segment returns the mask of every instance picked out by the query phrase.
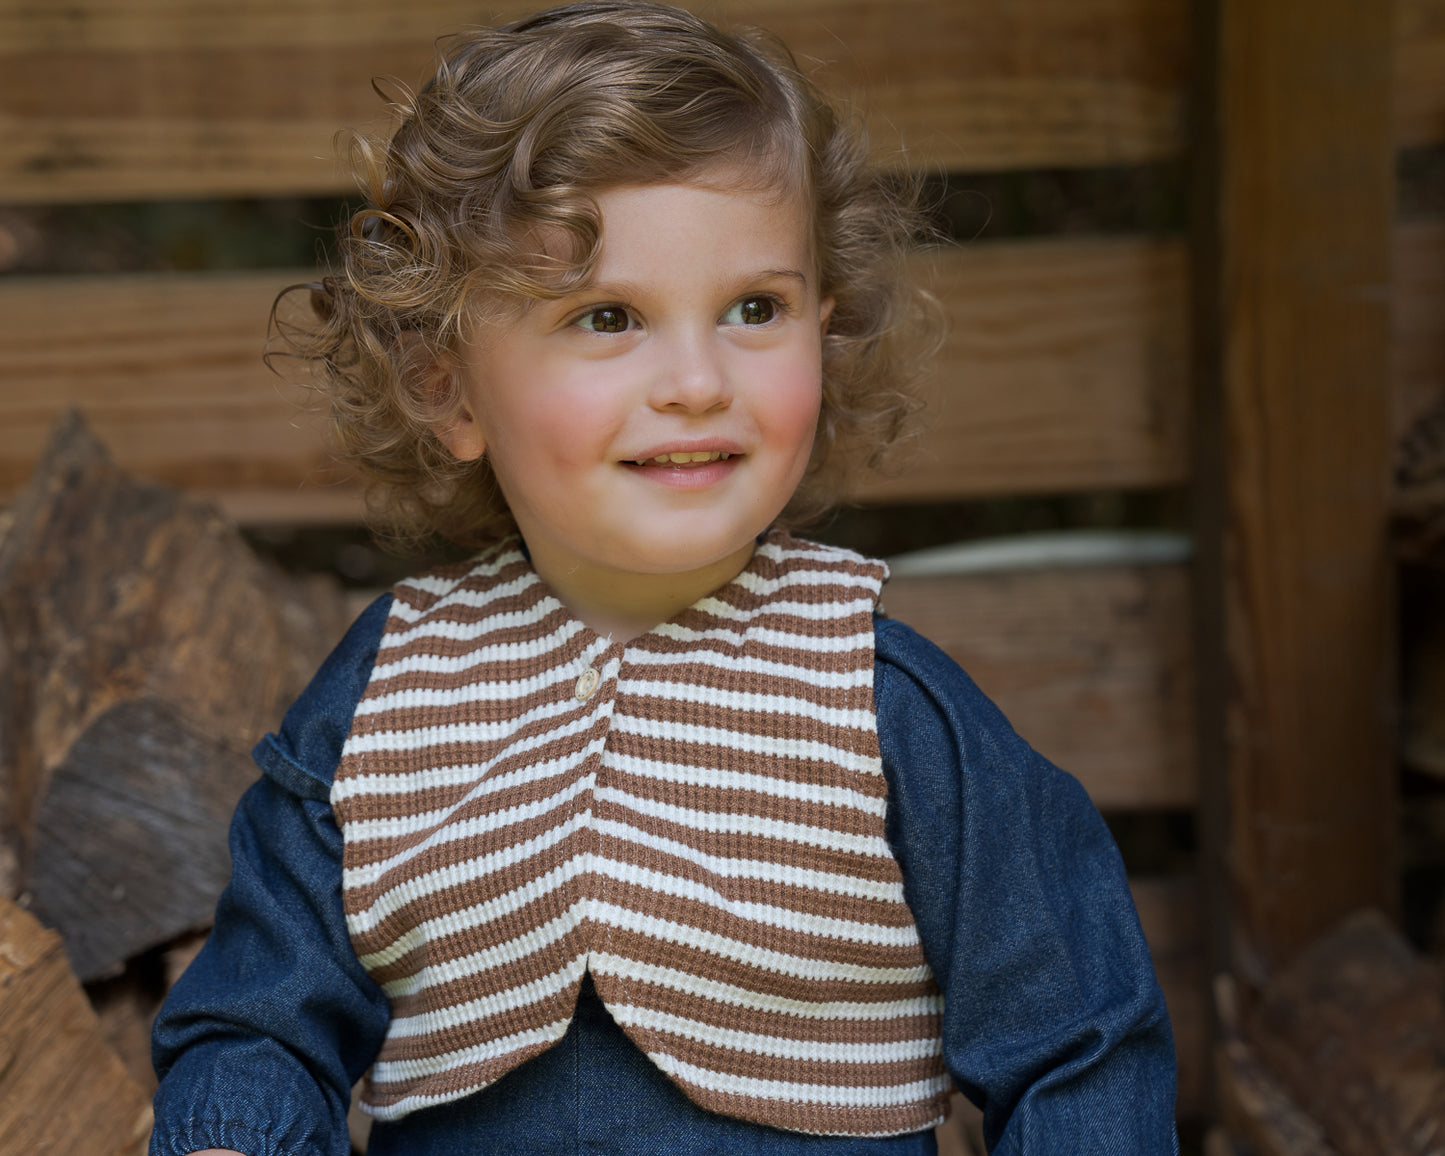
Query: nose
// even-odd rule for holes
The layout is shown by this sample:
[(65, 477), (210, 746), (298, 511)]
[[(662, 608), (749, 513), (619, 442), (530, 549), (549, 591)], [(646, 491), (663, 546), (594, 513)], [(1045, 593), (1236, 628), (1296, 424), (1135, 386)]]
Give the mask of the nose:
[(649, 400), (654, 409), (701, 413), (726, 407), (733, 397), (725, 353), (714, 331), (679, 333), (657, 344), (658, 359)]

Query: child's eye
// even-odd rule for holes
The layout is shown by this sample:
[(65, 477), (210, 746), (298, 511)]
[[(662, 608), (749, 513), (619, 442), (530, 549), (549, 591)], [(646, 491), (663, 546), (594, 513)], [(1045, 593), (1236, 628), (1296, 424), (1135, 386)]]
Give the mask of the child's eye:
[(594, 332), (611, 334), (624, 332), (633, 327), (633, 321), (627, 310), (619, 306), (603, 306), (591, 310), (578, 317), (574, 323), (581, 328)]
[(761, 325), (772, 321), (778, 313), (778, 304), (772, 297), (761, 296), (744, 298), (732, 305), (724, 316), (723, 321), (728, 324)]

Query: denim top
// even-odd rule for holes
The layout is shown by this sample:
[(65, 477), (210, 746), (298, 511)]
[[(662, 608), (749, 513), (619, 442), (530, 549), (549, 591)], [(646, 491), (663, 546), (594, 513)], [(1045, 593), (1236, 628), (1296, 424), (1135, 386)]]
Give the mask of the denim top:
[[(947, 656), (900, 622), (875, 618), (875, 707), (889, 797), (887, 832), (930, 965), (945, 995), (943, 1057), (956, 1086), (983, 1109), (985, 1138), (993, 1156), (1099, 1153), (1167, 1156), (1178, 1151), (1174, 1128), (1175, 1060), (1167, 1015), (1114, 842), (1081, 786), (1020, 740), (995, 707)], [(353, 952), (340, 903), (342, 840), (328, 803), (332, 776), (377, 651), (391, 599), (387, 594), (364, 611), (282, 722), (253, 752), (263, 774), (238, 804), (231, 832), (232, 875), (206, 946), (172, 990), (154, 1024), (153, 1057), (159, 1076), (151, 1156), (176, 1156), (215, 1146), (259, 1156), (347, 1156), (349, 1090), (372, 1061), (386, 1031), (389, 1004)], [(885, 1156), (935, 1152), (932, 1132), (885, 1139), (810, 1136), (718, 1116), (693, 1105), (613, 1023), (587, 983), (563, 1041), (471, 1097), (373, 1126), (371, 1156), (451, 1156), (539, 1152), (596, 1156), (702, 1156), (706, 1154)]]

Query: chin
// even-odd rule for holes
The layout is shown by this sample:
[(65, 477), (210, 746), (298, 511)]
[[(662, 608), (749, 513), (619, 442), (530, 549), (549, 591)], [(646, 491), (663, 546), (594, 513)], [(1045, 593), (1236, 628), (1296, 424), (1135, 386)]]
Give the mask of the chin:
[(750, 552), (757, 534), (734, 534), (721, 541), (714, 535), (689, 535), (684, 533), (661, 540), (654, 538), (645, 543), (640, 543), (623, 559), (619, 559), (622, 568), (641, 574), (665, 575), (690, 573), (722, 563), (746, 550)]

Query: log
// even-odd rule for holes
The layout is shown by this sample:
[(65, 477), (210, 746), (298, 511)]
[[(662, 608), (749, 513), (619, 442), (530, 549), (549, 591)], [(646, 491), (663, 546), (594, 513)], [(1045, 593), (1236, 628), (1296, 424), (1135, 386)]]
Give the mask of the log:
[(229, 870), (225, 833), (236, 799), (257, 774), (248, 752), (259, 736), (274, 725), (344, 628), (343, 600), (335, 586), (297, 581), (261, 561), (217, 511), (156, 484), (137, 482), (121, 472), (74, 414), (61, 423), (35, 476), (15, 504), (13, 525), (0, 546), (0, 767), (0, 798), (7, 802), (3, 835), (14, 873), (5, 883), (10, 894), (23, 893), (36, 916), (62, 933), (76, 971), (86, 981), (117, 971), (126, 958), (206, 923)]
[(1289, 968), (1277, 975), (1245, 1019), (1246, 1037), (1295, 1102), (1320, 1123), (1330, 1144), (1342, 1156), (1432, 1156), (1445, 1148), (1445, 989), (1438, 966), (1420, 957), (1380, 912), (1367, 910), (1353, 914), (1307, 948)]
[(9, 899), (0, 896), (0, 1139), (0, 1147), (7, 1153), (85, 1153), (100, 1156), (144, 1156), (151, 1127), (150, 1099), (104, 1042), (97, 1018), (69, 967), (61, 939)]
[[(1240, 1038), (1221, 1041), (1216, 1050), (1216, 1076), (1221, 1112), (1230, 1134), (1244, 1141), (1251, 1156), (1339, 1156), (1325, 1139), (1322, 1128), (1294, 1103), (1260, 1062), (1252, 1049)], [(1216, 1137), (1214, 1144), (1216, 1148), (1226, 1142)]]
[(49, 775), (33, 822), (33, 865), (25, 887), (34, 910), (50, 925), (62, 930), (78, 972), (88, 980), (113, 971), (128, 957), (205, 923), (230, 874), (225, 835), (237, 800), (257, 774), (244, 748), (222, 743), (185, 721), (186, 709), (147, 697), (120, 702), (89, 720)]

